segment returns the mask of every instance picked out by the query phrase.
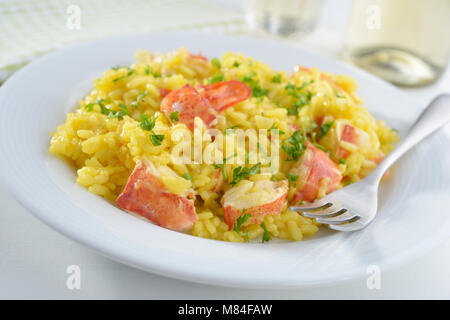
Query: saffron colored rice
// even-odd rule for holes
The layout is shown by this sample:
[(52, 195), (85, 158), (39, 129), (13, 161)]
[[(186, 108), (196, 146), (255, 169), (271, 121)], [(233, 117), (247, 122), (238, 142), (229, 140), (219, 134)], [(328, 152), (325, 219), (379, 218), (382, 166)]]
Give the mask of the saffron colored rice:
[[(361, 147), (344, 143), (340, 146), (350, 154), (341, 162), (331, 151), (330, 158), (338, 164), (343, 177), (341, 185), (357, 181), (367, 175), (378, 164), (373, 159), (382, 159), (391, 149), (398, 138), (397, 134), (382, 121), (376, 121), (365, 108), (356, 92), (357, 86), (354, 80), (344, 75), (337, 76), (312, 68), (296, 67), (292, 74), (274, 70), (267, 65), (244, 55), (228, 52), (218, 60), (195, 59), (184, 47), (173, 52), (165, 54), (155, 54), (145, 51), (138, 51), (135, 56), (137, 62), (129, 67), (112, 68), (94, 81), (94, 89), (81, 100), (77, 109), (67, 115), (66, 121), (51, 135), (50, 152), (64, 157), (75, 165), (77, 172), (77, 182), (93, 193), (112, 201), (121, 193), (137, 161), (145, 157), (159, 167), (168, 167), (181, 176), (189, 174), (192, 180), (174, 177), (163, 181), (170, 191), (179, 194), (192, 186), (197, 196), (195, 204), (199, 219), (190, 231), (195, 236), (212, 239), (235, 242), (244, 242), (248, 237), (229, 229), (223, 218), (223, 210), (219, 202), (224, 192), (232, 186), (226, 182), (218, 191), (215, 187), (220, 177), (219, 169), (212, 164), (179, 164), (172, 160), (171, 153), (176, 144), (176, 132), (185, 129), (185, 124), (171, 125), (159, 108), (162, 98), (160, 88), (175, 90), (186, 84), (206, 84), (214, 77), (226, 80), (239, 80), (250, 76), (262, 92), (228, 109), (218, 116), (217, 128), (224, 133), (227, 128), (256, 129), (269, 129), (275, 126), (281, 131), (280, 141), (287, 139), (297, 129), (302, 131), (312, 123), (325, 119), (334, 121), (334, 125), (320, 143), (326, 150), (335, 150), (334, 142), (335, 124), (340, 120), (364, 131), (367, 135), (367, 143)], [(314, 221), (286, 209), (281, 214), (264, 217), (264, 223), (271, 237), (299, 241), (316, 233), (319, 227)], [(309, 95), (307, 103), (298, 110), (298, 115), (289, 115), (289, 108), (295, 101), (286, 88), (290, 84), (303, 87)], [(157, 118), (153, 133), (165, 136), (160, 146), (154, 146), (150, 140), (147, 132), (139, 127), (141, 113)], [(294, 162), (285, 160), (287, 155), (280, 149), (280, 170), (272, 177), (260, 174), (250, 176), (249, 180), (267, 179), (284, 180)], [(89, 105), (103, 99), (105, 108), (116, 111), (120, 110), (120, 103), (128, 106), (129, 114), (118, 118), (102, 113), (98, 104)], [(250, 239), (261, 238), (264, 229), (258, 224), (247, 227), (244, 231)], [(237, 164), (226, 164), (225, 170), (229, 178)], [(293, 200), (294, 188), (290, 188), (287, 200)], [(203, 151), (212, 142), (204, 140)]]

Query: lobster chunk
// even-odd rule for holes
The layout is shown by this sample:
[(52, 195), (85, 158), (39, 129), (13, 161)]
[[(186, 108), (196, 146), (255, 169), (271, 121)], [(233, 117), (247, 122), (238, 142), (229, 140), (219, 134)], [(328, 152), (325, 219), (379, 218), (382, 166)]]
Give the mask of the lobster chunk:
[[(368, 134), (364, 131), (354, 126), (339, 120), (336, 122), (337, 146), (342, 141), (356, 146), (357, 147), (361, 147), (370, 142), (370, 138)], [(346, 158), (349, 156), (350, 152), (342, 147), (340, 145), (336, 151), (337, 158)]]
[(312, 202), (318, 197), (321, 187), (325, 187), (325, 194), (336, 190), (340, 183), (342, 176), (338, 167), (329, 157), (326, 153), (319, 149), (309, 142), (307, 142), (307, 148), (302, 156), (294, 165), (290, 172), (298, 176), (296, 187), (295, 202), (306, 201)]
[[(171, 91), (162, 99), (160, 109), (171, 123), (178, 121), (184, 123), (192, 132), (194, 129), (194, 123), (195, 117), (201, 118), (205, 125), (208, 127), (216, 120), (216, 113), (206, 98), (199, 94), (197, 90), (188, 84), (176, 90)], [(175, 118), (170, 116), (175, 113)]]
[(200, 94), (208, 100), (213, 108), (218, 112), (222, 112), (227, 108), (232, 106), (249, 98), (252, 92), (250, 87), (245, 83), (241, 81), (233, 80), (228, 80), (230, 81), (225, 81), (207, 85), (199, 86), (199, 90)]
[(139, 215), (149, 220), (162, 227), (174, 230), (182, 230), (189, 229), (198, 219), (194, 206), (193, 193), (188, 190), (185, 194), (176, 194), (169, 191), (163, 182), (161, 174), (149, 160), (138, 161), (123, 191), (116, 200), (116, 204), (121, 208), (128, 211)]
[(256, 181), (243, 180), (235, 186), (227, 191), (222, 198), (222, 202), (224, 213), (224, 221), (228, 224), (230, 231), (233, 227), (233, 225), (242, 214), (245, 208), (245, 213), (252, 215), (243, 225), (255, 224), (261, 222), (265, 215), (272, 215), (280, 213), (285, 207), (287, 200), (288, 185), (286, 180), (278, 182), (268, 180)]

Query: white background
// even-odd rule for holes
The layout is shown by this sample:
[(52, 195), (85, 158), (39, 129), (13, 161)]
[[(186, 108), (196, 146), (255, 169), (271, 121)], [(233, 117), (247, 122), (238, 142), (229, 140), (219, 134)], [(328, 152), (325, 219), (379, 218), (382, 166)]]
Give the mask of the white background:
[[(338, 285), (316, 288), (284, 290), (254, 290), (214, 287), (170, 279), (151, 274), (111, 261), (55, 232), (32, 216), (15, 201), (5, 188), (0, 185), (0, 298), (5, 299), (29, 298), (40, 299), (374, 299), (428, 299), (450, 299), (450, 237), (443, 243), (419, 259), (414, 261), (395, 270), (381, 270), (381, 290), (369, 290), (366, 285), (367, 278), (344, 282)], [(322, 54), (338, 57), (350, 1), (330, 0), (326, 2), (317, 31), (306, 39), (291, 44), (318, 51)], [(424, 105), (439, 93), (450, 90), (450, 72), (448, 69), (441, 79), (433, 85), (419, 89), (404, 89)], [(68, 265), (78, 265), (81, 269), (81, 290), (67, 290), (66, 281), (68, 276), (66, 272)], [(432, 211), (423, 213), (432, 218)], [(425, 233), (416, 235), (425, 238)]]

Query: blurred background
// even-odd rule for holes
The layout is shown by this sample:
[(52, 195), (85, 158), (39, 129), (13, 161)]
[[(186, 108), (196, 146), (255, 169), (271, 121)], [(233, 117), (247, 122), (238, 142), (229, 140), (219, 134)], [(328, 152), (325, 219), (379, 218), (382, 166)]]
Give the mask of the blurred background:
[(312, 51), (342, 59), (400, 86), (407, 87), (420, 87), (434, 82), (441, 77), (447, 67), (450, 51), (450, 0), (356, 0), (163, 0), (6, 0), (0, 1), (0, 79), (4, 80), (13, 72), (36, 57), (43, 54), (68, 45), (109, 36), (136, 32), (184, 30), (242, 35), (282, 41)]
[[(69, 45), (120, 34), (156, 31), (189, 31), (226, 34), (261, 38), (287, 44), (353, 64), (393, 83), (424, 106), (435, 96), (450, 89), (450, 73), (448, 67), (450, 44), (450, 0), (189, 0), (0, 0), (0, 84), (15, 72), (37, 57)], [(286, 291), (241, 290), (200, 285), (156, 276), (111, 261), (63, 237), (35, 219), (15, 201), (4, 187), (0, 186), (0, 202), (2, 206), (0, 217), (0, 298), (163, 298), (182, 299), (187, 297), (208, 299), (289, 298), (301, 299), (346, 298), (434, 298), (450, 297), (450, 288), (441, 281), (450, 278), (450, 256), (443, 257), (443, 253), (450, 252), (450, 240), (415, 262), (383, 275), (383, 291), (368, 291), (363, 281), (347, 282), (333, 287)], [(90, 286), (78, 292), (65, 290), (65, 268), (74, 261), (83, 265)]]

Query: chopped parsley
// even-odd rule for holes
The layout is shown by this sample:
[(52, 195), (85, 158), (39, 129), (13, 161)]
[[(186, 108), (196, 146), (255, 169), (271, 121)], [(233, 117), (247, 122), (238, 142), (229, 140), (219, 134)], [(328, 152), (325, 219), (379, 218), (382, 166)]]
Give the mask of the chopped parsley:
[(120, 110), (115, 111), (109, 110), (108, 117), (113, 118), (123, 119), (124, 116), (129, 114), (129, 111), (125, 104), (120, 104), (118, 105), (120, 109)]
[(276, 76), (272, 77), (271, 82), (274, 83), (281, 83), (282, 78), (282, 74), (277, 74)]
[(296, 88), (294, 84), (290, 83), (289, 83), (285, 86), (285, 90), (288, 91), (288, 95), (292, 95), (292, 92), (295, 92)]
[(313, 82), (304, 82), (301, 86), (297, 87), (294, 84), (290, 83), (285, 86), (285, 90), (287, 91), (287, 95), (292, 96), (295, 100), (292, 104), (292, 106), (287, 108), (288, 114), (291, 115), (297, 116), (299, 112), (302, 107), (309, 103), (313, 95), (310, 91), (304, 92), (300, 92), (308, 85)]
[(258, 144), (259, 150), (263, 152), (263, 154), (268, 162), (269, 166), (270, 166), (271, 174), (271, 180), (274, 181), (275, 181), (274, 171), (273, 170), (272, 163), (266, 149), (258, 142)]
[(84, 107), (88, 112), (92, 112), (95, 105), (99, 105), (102, 111), (102, 106), (104, 109), (104, 102), (108, 101), (104, 99), (99, 99), (95, 101), (84, 106), (86, 107)]
[(243, 77), (242, 76), (241, 81), (247, 84), (251, 89), (253, 98), (254, 97), (263, 97), (267, 95), (268, 94), (268, 90), (263, 88), (259, 85), (259, 82), (255, 79), (253, 78), (257, 75), (256, 74), (255, 72), (250, 72)]
[(155, 78), (157, 78), (161, 77), (161, 74), (157, 72), (154, 72), (150, 66), (147, 66), (144, 72), (145, 72), (146, 75), (151, 75)]
[[(316, 129), (317, 127), (318, 129), (318, 124), (313, 120), (311, 120), (308, 128), (306, 128), (306, 132), (309, 133)], [(303, 129), (304, 128), (304, 124), (302, 124)]]
[(227, 158), (223, 158), (223, 163), (221, 164), (213, 164), (213, 168), (214, 167), (217, 169), (221, 169), (222, 175), (224, 179), (226, 179), (228, 178), (225, 170), (225, 166), (228, 160), (233, 158), (236, 157), (236, 154), (232, 154)]
[(116, 71), (120, 69), (121, 67), (122, 69), (122, 67), (118, 65), (119, 66), (111, 67), (113, 68), (111, 69)]
[(224, 74), (222, 73), (218, 73), (214, 75), (209, 79), (208, 83), (211, 84), (219, 82), (224, 81)]
[(292, 106), (287, 108), (288, 114), (291, 115), (297, 116), (301, 108), (307, 104), (308, 104), (312, 97), (312, 93), (308, 91), (306, 94), (296, 94), (296, 99), (293, 103)]
[(184, 173), (182, 176), (183, 178), (192, 182), (192, 176), (188, 173)]
[(179, 111), (175, 111), (171, 113), (169, 117), (171, 122), (175, 122), (179, 121)]
[(339, 164), (346, 164), (346, 162), (344, 158), (340, 158), (338, 161)]
[(274, 122), (271, 127), (270, 130), (270, 131), (272, 130), (276, 130), (279, 132), (277, 133), (281, 135), (285, 134), (285, 132), (281, 130), (277, 127), (276, 123)]
[(304, 152), (306, 149), (306, 140), (301, 134), (299, 130), (297, 130), (287, 139), (283, 141), (282, 145), (282, 149), (287, 153), (288, 157), (289, 158), (285, 161), (294, 161), (298, 159)]
[(160, 146), (165, 137), (164, 135), (158, 135), (153, 133), (150, 135), (150, 139), (153, 145), (156, 146)]
[(134, 69), (130, 69), (126, 75), (116, 78), (111, 81), (116, 82), (117, 82), (126, 78), (132, 75), (132, 73), (133, 75), (135, 71)]
[(294, 187), (296, 186), (295, 182), (297, 182), (299, 177), (297, 174), (294, 174), (289, 172), (288, 174), (287, 172), (288, 183), (289, 187), (294, 186)]
[(332, 121), (322, 124), (317, 135), (317, 137), (319, 140), (321, 139), (328, 133), (332, 126), (334, 122), (335, 121)]
[(233, 65), (231, 66), (234, 67), (239, 67), (240, 65), (241, 64), (237, 61), (234, 61)]
[(263, 97), (267, 95), (268, 94), (268, 90), (266, 89), (264, 89), (259, 86), (253, 86), (255, 87), (251, 88), (252, 92), (252, 95), (257, 98), (262, 98), (259, 101), (260, 103), (263, 99)]
[(229, 127), (225, 130), (225, 134), (227, 135), (232, 133), (234, 129), (239, 127), (238, 125), (234, 125)]
[[(312, 143), (314, 146), (323, 151), (327, 153), (329, 152), (329, 150), (323, 146), (313, 140)], [(315, 138), (316, 137), (312, 138), (315, 139)]]
[(221, 64), (219, 60), (220, 59), (214, 58), (212, 59), (211, 60), (211, 64), (215, 67), (220, 69), (221, 68)]
[(158, 146), (161, 145), (165, 137), (164, 135), (159, 135), (154, 133), (153, 130), (155, 126), (157, 117), (150, 119), (148, 115), (144, 114), (141, 114), (141, 121), (139, 125), (143, 130), (151, 132), (150, 137), (149, 135), (150, 140), (154, 146)]
[(109, 109), (105, 107), (103, 103), (99, 103), (100, 110), (101, 114), (107, 115), (111, 112), (110, 111)]
[(343, 185), (346, 186), (352, 183), (353, 183), (353, 182), (352, 178), (348, 178), (347, 180), (343, 181)]
[(129, 114), (128, 108), (124, 104), (120, 104), (117, 106), (121, 109), (116, 111), (111, 110), (104, 105), (104, 103), (108, 101), (104, 99), (100, 99), (86, 105), (85, 108), (88, 112), (92, 112), (95, 105), (98, 105), (100, 108), (100, 113), (105, 115), (111, 118), (117, 118), (121, 120), (124, 116)]
[(139, 102), (143, 100), (143, 99), (148, 93), (148, 91), (143, 91), (145, 92), (140, 93), (137, 98), (136, 101), (132, 102), (131, 105), (131, 106), (136, 108), (137, 107), (138, 107)]
[(262, 243), (267, 242), (268, 242), (272, 239), (271, 236), (270, 232), (266, 229), (268, 228), (266, 227), (264, 222), (263, 221), (260, 225), (264, 231), (262, 237)]
[(85, 107), (85, 111), (86, 110), (89, 112), (93, 111), (93, 108), (96, 103), (90, 103), (86, 105), (85, 105), (84, 109)]
[(247, 241), (249, 241), (249, 232), (245, 233), (242, 233), (242, 229), (243, 225), (251, 216), (251, 214), (247, 213), (246, 214), (247, 209), (243, 209), (241, 215), (237, 218), (235, 223), (233, 223), (233, 230), (237, 232), (239, 235), (248, 237), (247, 238)]
[(140, 121), (141, 119), (139, 126), (144, 130), (148, 131), (152, 131), (155, 126), (156, 122), (156, 117), (152, 119), (147, 115), (145, 114), (141, 114)]
[(233, 180), (229, 183), (233, 186), (236, 185), (239, 181), (247, 179), (249, 176), (257, 174), (260, 170), (261, 163), (259, 161), (258, 163), (251, 167), (250, 168), (246, 167), (239, 166), (233, 169)]
[(305, 135), (306, 133), (310, 133), (311, 135), (311, 141), (314, 146), (321, 150), (325, 152), (329, 152), (329, 150), (323, 146), (318, 143), (318, 138), (319, 140), (327, 134), (331, 127), (333, 123), (333, 121), (326, 123), (321, 125), (318, 132), (313, 131), (319, 126), (313, 121), (312, 121), (310, 127), (305, 131)]
[(252, 71), (253, 72), (250, 72), (243, 77), (242, 77), (241, 81), (246, 82), (244, 83), (249, 83), (255, 81), (253, 78), (256, 74), (256, 73)]

